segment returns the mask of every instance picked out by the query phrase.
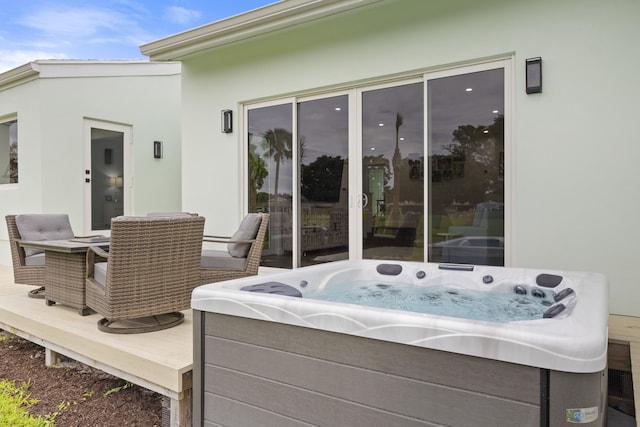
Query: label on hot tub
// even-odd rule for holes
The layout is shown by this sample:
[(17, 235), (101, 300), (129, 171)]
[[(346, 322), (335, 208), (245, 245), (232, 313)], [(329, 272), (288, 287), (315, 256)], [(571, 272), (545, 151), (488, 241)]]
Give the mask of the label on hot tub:
[(590, 423), (597, 420), (599, 412), (598, 411), (599, 408), (597, 407), (582, 408), (578, 408), (566, 409), (566, 421), (572, 423)]

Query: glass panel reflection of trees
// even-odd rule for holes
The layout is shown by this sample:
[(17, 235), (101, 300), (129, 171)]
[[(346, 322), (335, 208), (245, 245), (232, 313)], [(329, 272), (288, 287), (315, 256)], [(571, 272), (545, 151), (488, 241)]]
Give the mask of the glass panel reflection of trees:
[(504, 87), (503, 68), (431, 80), (428, 83), (428, 100), (429, 192), (429, 219), (430, 245), (429, 261), (493, 265), (504, 265)]
[(292, 268), (292, 260), (291, 256), (293, 243), (292, 219), (293, 211), (292, 158), (293, 153), (292, 138), (292, 109), (290, 104), (272, 106), (248, 110), (248, 129), (249, 212), (270, 212), (269, 227), (266, 246), (263, 251), (263, 265), (286, 268)]
[(300, 264), (307, 265), (348, 258), (348, 198), (349, 194), (348, 181), (348, 97), (346, 95), (298, 103), (298, 123), (301, 191), (299, 216), (301, 253)]
[(424, 131), (423, 82), (362, 92), (363, 191), (365, 195), (363, 210), (363, 241), (365, 258), (384, 259), (423, 260), (423, 250), (424, 172)]
[[(292, 116), (291, 104), (249, 110), (249, 210), (269, 212), (271, 216), (268, 243), (263, 256), (263, 265), (291, 268), (293, 261), (293, 218), (297, 214), (299, 244), (298, 265), (307, 265), (348, 258), (348, 96), (338, 96), (311, 101), (299, 102), (298, 107), (298, 143), (294, 148), (291, 128)], [(294, 149), (297, 149), (300, 185), (293, 186), (292, 181)], [(299, 191), (300, 208), (293, 210), (293, 191)]]

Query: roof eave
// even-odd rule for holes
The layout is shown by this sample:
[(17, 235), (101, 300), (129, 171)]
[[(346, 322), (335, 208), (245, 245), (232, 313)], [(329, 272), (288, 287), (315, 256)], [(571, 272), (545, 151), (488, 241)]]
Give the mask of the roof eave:
[(286, 0), (190, 30), (152, 42), (140, 46), (142, 54), (149, 56), (151, 60), (179, 60), (187, 56), (201, 51), (223, 46), (317, 19), (379, 2), (384, 0)]
[(38, 64), (35, 62), (30, 62), (0, 74), (0, 88), (4, 89), (5, 88), (14, 86), (37, 78), (40, 72)]

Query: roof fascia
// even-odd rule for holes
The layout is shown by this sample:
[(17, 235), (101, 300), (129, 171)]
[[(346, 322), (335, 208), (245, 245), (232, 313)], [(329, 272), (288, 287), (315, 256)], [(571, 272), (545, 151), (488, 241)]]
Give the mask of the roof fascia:
[(39, 65), (33, 61), (0, 74), (0, 90), (3, 90), (20, 85), (38, 78), (40, 74)]
[(152, 42), (140, 46), (142, 54), (149, 56), (151, 60), (178, 60), (190, 55), (201, 51), (223, 46), (236, 42), (263, 35), (268, 33), (357, 8), (380, 2), (385, 0), (288, 0), (283, 1), (228, 18)]
[(0, 74), (0, 91), (38, 79), (53, 78), (105, 77), (161, 76), (176, 75), (181, 74), (181, 64), (177, 62), (151, 62), (147, 60), (115, 61), (69, 60), (36, 60), (10, 70)]
[(65, 60), (45, 60), (38, 62), (40, 66), (40, 78), (67, 78), (90, 77), (120, 77), (143, 76), (159, 76), (180, 74), (182, 65), (178, 62), (153, 62), (136, 60), (128, 61), (101, 61), (73, 60), (69, 61)]

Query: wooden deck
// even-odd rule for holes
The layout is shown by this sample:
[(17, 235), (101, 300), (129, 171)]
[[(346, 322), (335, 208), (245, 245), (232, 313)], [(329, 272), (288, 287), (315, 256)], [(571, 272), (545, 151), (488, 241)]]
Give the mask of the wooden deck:
[(632, 376), (636, 419), (640, 418), (640, 317), (609, 315), (609, 353), (608, 362), (609, 368), (617, 369), (623, 371), (630, 371)]
[(27, 291), (35, 287), (14, 284), (12, 267), (0, 266), (0, 328), (45, 347), (47, 364), (56, 364), (59, 355), (63, 355), (166, 396), (168, 416), (163, 417), (163, 424), (178, 427), (191, 426), (191, 397), (193, 358), (192, 310), (186, 310), (184, 324), (162, 331), (130, 335), (109, 334), (98, 331), (96, 323), (101, 317), (97, 314), (81, 317), (76, 309), (62, 306), (46, 306), (44, 299), (28, 298)]

